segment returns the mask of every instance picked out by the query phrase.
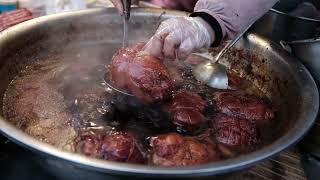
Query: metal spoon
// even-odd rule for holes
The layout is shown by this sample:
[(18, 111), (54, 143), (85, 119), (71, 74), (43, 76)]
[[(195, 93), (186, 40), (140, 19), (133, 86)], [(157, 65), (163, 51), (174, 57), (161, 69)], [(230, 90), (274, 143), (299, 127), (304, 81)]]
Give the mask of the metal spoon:
[(126, 20), (129, 20), (130, 16), (131, 6), (131, 0), (124, 0), (122, 1), (124, 8), (124, 16)]
[(124, 90), (122, 90), (118, 88), (107, 78), (103, 77), (102, 80), (103, 78), (103, 83), (106, 85), (111, 89), (121, 94), (124, 94), (125, 95), (134, 97), (134, 95)]
[(199, 64), (193, 69), (193, 73), (196, 79), (206, 84), (211, 87), (219, 89), (227, 89), (228, 85), (228, 82), (227, 69), (224, 65), (217, 63), (224, 54), (243, 36), (252, 25), (254, 23), (252, 23), (242, 32), (237, 35), (232, 41), (228, 42), (226, 46), (214, 57), (213, 56), (196, 53), (193, 54), (203, 57), (209, 60)]
[(123, 5), (124, 7), (123, 24), (123, 47), (127, 46), (128, 44), (128, 33), (129, 29), (127, 28), (129, 28), (128, 23), (130, 18), (131, 4), (131, 0), (122, 0)]
[[(130, 18), (131, 4), (131, 0), (122, 0), (123, 8), (124, 6), (123, 24), (123, 47), (127, 46), (128, 44), (128, 38), (127, 40), (128, 32), (128, 22)], [(134, 95), (124, 90), (122, 90), (116, 87), (105, 75), (102, 79), (103, 79), (103, 83), (109, 87), (111, 89), (119, 93), (129, 96), (134, 96)]]

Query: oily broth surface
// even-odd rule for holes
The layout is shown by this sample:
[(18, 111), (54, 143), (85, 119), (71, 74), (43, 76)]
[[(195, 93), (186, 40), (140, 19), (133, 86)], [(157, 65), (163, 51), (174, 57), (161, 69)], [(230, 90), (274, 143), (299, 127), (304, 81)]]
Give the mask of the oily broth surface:
[[(74, 147), (73, 143), (80, 133), (87, 130), (98, 131), (128, 130), (136, 132), (138, 136), (145, 140), (144, 143), (147, 144), (147, 138), (153, 135), (175, 131), (182, 134), (195, 135), (205, 131), (208, 127), (206, 124), (193, 132), (189, 132), (181, 127), (176, 127), (171, 124), (165, 115), (157, 112), (161, 105), (159, 104), (152, 108), (156, 118), (150, 122), (144, 122), (137, 118), (132, 118), (132, 113), (120, 113), (112, 108), (115, 102), (129, 102), (137, 103), (135, 99), (129, 99), (116, 93), (105, 84), (103, 79), (106, 74), (106, 65), (110, 60), (111, 56), (103, 54), (92, 56), (92, 53), (81, 52), (74, 50), (78, 53), (71, 53), (62, 57), (58, 56), (52, 56), (45, 60), (35, 62), (24, 69), (12, 80), (4, 96), (3, 111), (6, 119), (27, 133), (42, 141), (49, 143), (61, 149), (74, 152)], [(209, 107), (205, 114), (208, 120), (215, 113), (209, 108), (213, 106), (212, 95), (217, 90), (204, 85), (195, 80), (192, 74), (192, 65), (186, 63), (166, 61), (166, 64), (182, 67), (180, 74), (183, 78), (184, 82), (180, 89), (195, 91), (204, 99), (208, 102)], [(244, 79), (241, 88), (245, 92), (259, 96), (264, 97), (263, 93), (251, 83)], [(272, 130), (263, 130), (262, 139), (272, 139)], [(138, 116), (145, 117), (144, 112), (150, 112), (138, 107), (134, 110), (141, 112)], [(263, 140), (263, 144), (269, 143), (269, 140)]]

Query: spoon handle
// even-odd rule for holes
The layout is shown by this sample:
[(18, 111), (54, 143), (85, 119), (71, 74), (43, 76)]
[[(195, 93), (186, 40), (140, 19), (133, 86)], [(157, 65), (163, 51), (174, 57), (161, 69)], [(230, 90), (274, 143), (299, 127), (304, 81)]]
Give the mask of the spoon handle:
[(232, 41), (228, 42), (224, 48), (218, 53), (214, 60), (215, 60), (216, 63), (231, 47), (233, 47), (234, 44), (238, 42), (241, 37), (242, 39), (242, 37), (254, 23), (251, 24), (242, 32), (237, 35)]
[(123, 0), (122, 3), (123, 1), (124, 11), (124, 15), (126, 20), (129, 20), (130, 16), (131, 4), (131, 0)]

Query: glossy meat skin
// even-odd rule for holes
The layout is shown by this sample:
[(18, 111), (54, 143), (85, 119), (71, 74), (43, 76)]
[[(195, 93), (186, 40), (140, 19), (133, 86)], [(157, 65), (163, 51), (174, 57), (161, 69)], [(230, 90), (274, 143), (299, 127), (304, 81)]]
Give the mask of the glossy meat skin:
[(241, 87), (243, 83), (243, 82), (242, 78), (241, 78), (234, 73), (228, 73), (228, 89), (231, 90), (237, 90), (241, 89)]
[(216, 141), (228, 147), (230, 147), (238, 151), (246, 151), (250, 150), (256, 146), (260, 141), (258, 133), (256, 126), (247, 120), (229, 116), (222, 114), (217, 114), (212, 120), (212, 125), (215, 130), (215, 133)]
[(208, 140), (199, 140), (193, 137), (184, 137), (176, 133), (168, 133), (170, 134), (165, 134), (154, 137), (151, 138), (150, 143), (151, 148), (152, 146), (151, 157), (151, 163), (155, 165), (164, 166), (185, 166), (202, 164), (218, 160), (219, 157), (215, 150), (215, 146), (213, 142)]
[(140, 142), (134, 135), (130, 133), (120, 132), (115, 132), (108, 134), (98, 134), (90, 132), (85, 132), (87, 133), (82, 134), (78, 140), (76, 144), (76, 151), (85, 155), (112, 161), (122, 162), (135, 163), (142, 164), (146, 162), (146, 154), (144, 151)]
[(169, 67), (168, 66), (168, 70), (170, 77), (171, 77), (173, 86), (177, 88), (181, 86), (184, 82), (184, 80), (179, 69), (173, 66)]
[(185, 82), (184, 76), (185, 64), (179, 60), (168, 60), (163, 62), (167, 68), (173, 85), (174, 90), (175, 89), (179, 89)]
[(263, 124), (267, 123), (272, 119), (274, 118), (274, 113), (267, 105), (264, 101), (257, 97), (250, 95), (240, 93), (236, 92), (216, 92), (214, 95), (214, 99), (216, 103), (216, 107), (219, 112), (226, 114), (230, 116), (238, 117), (243, 119), (247, 119), (258, 124)]
[(92, 132), (85, 132), (76, 140), (75, 147), (76, 152), (81, 153), (85, 155), (90, 156), (97, 158), (101, 158), (100, 148), (101, 144), (101, 140), (104, 138), (100, 135), (96, 134)]
[(198, 125), (204, 122), (205, 121), (205, 117), (203, 114), (204, 109), (208, 106), (207, 105), (206, 103), (197, 93), (189, 91), (180, 91), (175, 94), (174, 94), (172, 99), (167, 109), (173, 123), (177, 125), (186, 126), (193, 126)]
[(119, 88), (127, 90), (136, 96), (140, 100), (145, 103), (152, 103), (161, 101), (170, 95), (170, 90), (172, 86), (172, 82), (168, 71), (166, 67), (160, 60), (142, 52), (141, 51), (145, 43), (138, 43), (138, 44), (124, 48), (122, 48), (117, 52), (116, 52), (112, 58), (112, 62), (109, 66), (110, 80)]
[(144, 163), (145, 161), (145, 155), (143, 151), (142, 153), (142, 148), (140, 143), (134, 136), (134, 135), (127, 133), (116, 133), (105, 137), (102, 143), (101, 150), (102, 155), (103, 159), (111, 160), (116, 161), (123, 162), (140, 163)]

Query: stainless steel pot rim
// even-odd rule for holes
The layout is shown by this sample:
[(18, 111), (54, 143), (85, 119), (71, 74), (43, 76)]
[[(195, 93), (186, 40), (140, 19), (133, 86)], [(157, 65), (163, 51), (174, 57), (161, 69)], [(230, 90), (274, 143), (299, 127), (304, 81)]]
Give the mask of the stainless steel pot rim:
[(273, 8), (269, 11), (271, 11), (278, 14), (284, 15), (290, 18), (298, 19), (312, 22), (319, 22), (320, 24), (320, 20), (316, 19), (303, 17), (291, 15), (282, 11), (277, 10)]
[[(310, 101), (303, 105), (307, 107), (304, 113), (305, 117), (305, 120), (295, 124), (295, 127), (286, 134), (271, 144), (264, 148), (249, 154), (240, 156), (239, 157), (223, 161), (211, 163), (203, 165), (186, 167), (158, 167), (152, 166), (121, 163), (114, 162), (96, 159), (73, 153), (60, 150), (53, 146), (40, 141), (28, 135), (19, 129), (9, 123), (2, 117), (0, 117), (0, 131), (11, 140), (27, 148), (41, 152), (45, 155), (49, 155), (62, 160), (74, 162), (80, 166), (103, 172), (109, 172), (127, 175), (133, 175), (148, 176), (161, 175), (161, 177), (172, 176), (179, 176), (183, 177), (190, 176), (201, 176), (219, 174), (242, 169), (253, 165), (260, 161), (273, 156), (299, 141), (312, 126), (316, 117), (319, 106), (319, 96), (317, 91), (307, 91)], [(24, 28), (31, 28), (39, 23), (43, 23), (49, 19), (60, 19), (67, 15), (72, 15), (79, 14), (102, 13), (106, 9), (92, 9), (83, 11), (58, 14), (39, 18), (20, 24), (0, 33), (0, 42), (6, 42), (7, 35), (14, 34)], [(299, 69), (299, 73), (301, 77), (297, 76), (298, 80), (305, 81), (310, 85), (311, 89), (317, 89), (314, 81), (312, 77), (302, 64), (294, 59), (286, 53), (278, 50), (278, 53), (287, 58), (290, 62), (290, 66), (294, 69)], [(254, 34), (250, 34), (248, 37), (255, 38), (264, 41), (264, 40)], [(147, 9), (147, 11), (158, 12), (162, 12), (165, 10), (153, 9)], [(271, 44), (271, 49), (273, 45)]]
[(320, 37), (316, 37), (318, 38), (306, 39), (302, 40), (298, 40), (286, 42), (288, 44), (302, 44), (315, 43), (320, 41)]
[(240, 157), (219, 162), (196, 166), (184, 167), (160, 167), (120, 163), (96, 159), (73, 153), (60, 150), (53, 146), (40, 141), (28, 135), (9, 124), (2, 118), (0, 120), (0, 131), (12, 141), (31, 150), (35, 150), (44, 154), (53, 156), (59, 159), (73, 162), (81, 166), (89, 166), (89, 168), (93, 168), (101, 172), (107, 172), (111, 171), (118, 174), (133, 175), (137, 174), (144, 176), (153, 175), (170, 176), (174, 175), (179, 176), (199, 176), (212, 175), (231, 172), (249, 167), (264, 159), (271, 158), (287, 148), (288, 148), (287, 143), (294, 144), (302, 138), (307, 130), (311, 127), (313, 123), (307, 124), (306, 129), (300, 129), (300, 133), (294, 134), (290, 133), (285, 136), (291, 136), (290, 142), (286, 142), (284, 137), (279, 139), (267, 148), (259, 150), (249, 154), (240, 156)]
[[(0, 35), (3, 34), (7, 33), (9, 31), (19, 31), (24, 28), (30, 28), (34, 27), (31, 25), (36, 25), (39, 23), (44, 23), (49, 20), (53, 20), (62, 19), (65, 17), (71, 16), (90, 15), (99, 15), (103, 14), (107, 12), (113, 13), (117, 13), (116, 9), (114, 8), (109, 7), (107, 8), (93, 8), (89, 9), (81, 10), (66, 12), (59, 13), (45, 16), (38, 17), (21, 23), (0, 32)], [(165, 15), (174, 16), (187, 16), (191, 13), (177, 10), (173, 10), (154, 8), (150, 8), (132, 7), (131, 12), (135, 14), (136, 15), (142, 15), (154, 13), (158, 13), (160, 17), (161, 16), (167, 16)]]

